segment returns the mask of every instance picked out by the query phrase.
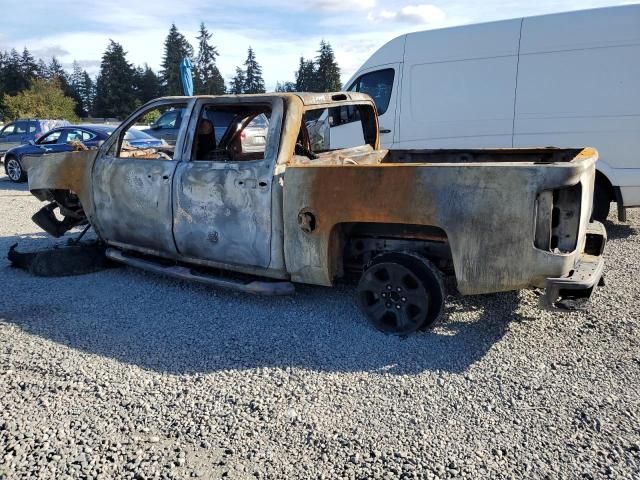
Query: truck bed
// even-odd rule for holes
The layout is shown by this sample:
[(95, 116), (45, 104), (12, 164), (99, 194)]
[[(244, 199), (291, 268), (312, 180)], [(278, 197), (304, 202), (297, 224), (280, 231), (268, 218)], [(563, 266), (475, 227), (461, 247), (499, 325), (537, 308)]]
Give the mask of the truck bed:
[[(390, 151), (359, 148), (323, 153), (316, 160), (296, 156), (284, 173), (285, 258), (294, 281), (330, 285), (338, 267), (326, 263), (329, 253), (340, 248), (334, 241), (343, 227), (359, 223), (416, 225), (434, 227), (443, 231), (450, 248), (459, 289), (462, 294), (477, 294), (524, 288), (531, 285), (543, 286), (547, 277), (567, 275), (583, 251), (586, 227), (589, 219), (597, 153), (594, 149), (546, 149), (447, 150)], [(315, 220), (312, 234), (303, 232), (298, 223), (301, 212)]]

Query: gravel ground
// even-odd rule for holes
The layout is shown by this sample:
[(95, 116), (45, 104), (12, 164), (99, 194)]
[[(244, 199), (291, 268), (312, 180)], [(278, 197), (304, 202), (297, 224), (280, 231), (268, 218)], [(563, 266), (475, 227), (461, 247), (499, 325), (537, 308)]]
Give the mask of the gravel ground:
[(640, 211), (631, 211), (629, 224), (608, 223), (607, 288), (597, 290), (591, 310), (576, 315), (538, 311), (534, 292), (510, 293), (468, 298), (450, 297), (445, 319), (432, 331), (402, 340), (371, 330), (352, 302), (353, 289), (301, 287), (291, 298), (262, 298), (222, 291), (121, 268), (73, 278), (40, 279), (9, 267), (5, 254), (12, 243), (35, 247), (51, 242), (29, 219), (41, 205), (25, 191), (0, 176), (0, 272), (4, 294), (0, 306), (0, 478), (470, 478), (617, 478), (640, 478), (640, 333), (638, 328), (640, 289)]

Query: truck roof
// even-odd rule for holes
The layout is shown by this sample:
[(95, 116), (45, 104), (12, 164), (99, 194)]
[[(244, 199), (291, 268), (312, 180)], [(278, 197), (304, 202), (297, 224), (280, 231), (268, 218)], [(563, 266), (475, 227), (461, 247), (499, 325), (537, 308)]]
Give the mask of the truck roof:
[(305, 106), (324, 105), (332, 103), (351, 102), (372, 102), (371, 98), (366, 94), (357, 92), (333, 92), (321, 93), (301, 92), (289, 93), (271, 92), (273, 93), (257, 94), (225, 95), (214, 96), (210, 95), (182, 96), (176, 96), (162, 97), (162, 99), (182, 99), (187, 100), (204, 98), (237, 98), (237, 97), (261, 99), (270, 99), (276, 97), (288, 98), (297, 97), (302, 101)]

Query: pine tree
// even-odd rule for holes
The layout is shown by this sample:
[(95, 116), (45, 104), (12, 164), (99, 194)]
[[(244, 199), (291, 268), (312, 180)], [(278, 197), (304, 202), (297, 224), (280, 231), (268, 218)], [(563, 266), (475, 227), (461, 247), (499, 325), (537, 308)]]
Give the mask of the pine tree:
[(6, 91), (6, 80), (9, 58), (9, 54), (5, 51), (0, 51), (0, 103), (3, 96)]
[(83, 108), (86, 110), (88, 116), (94, 116), (94, 103), (96, 95), (96, 87), (95, 83), (91, 78), (88, 73), (84, 69), (82, 76), (82, 82), (80, 88), (80, 95), (82, 99)]
[(293, 82), (287, 81), (282, 83), (278, 81), (276, 87), (275, 91), (280, 93), (285, 92), (293, 92), (297, 91), (296, 88), (296, 84)]
[(38, 77), (38, 65), (35, 60), (33, 56), (25, 46), (21, 58), (20, 65), (23, 77), (24, 77), (26, 86), (30, 86), (33, 81)]
[(215, 95), (221, 95), (225, 93), (225, 82), (216, 64), (216, 59), (219, 55), (217, 49), (210, 42), (212, 34), (208, 32), (204, 23), (200, 24), (200, 34), (197, 38), (199, 42), (198, 45), (198, 55), (196, 59), (194, 81), (195, 92), (198, 94)]
[(244, 93), (252, 94), (261, 93), (265, 93), (265, 86), (262, 74), (262, 68), (257, 61), (253, 49), (249, 46), (247, 58), (244, 64), (245, 66), (245, 76)]
[(245, 73), (240, 67), (236, 67), (236, 72), (235, 76), (230, 83), (229, 89), (229, 93), (234, 94), (240, 94), (244, 93), (245, 86), (246, 82), (246, 78)]
[(316, 60), (316, 70), (315, 75), (316, 83), (315, 87), (317, 92), (329, 92), (341, 90), (340, 69), (336, 62), (333, 50), (330, 44), (322, 40), (320, 46)]
[(166, 95), (182, 95), (183, 93), (180, 70), (180, 65), (184, 57), (193, 58), (193, 48), (184, 36), (178, 30), (175, 24), (172, 24), (165, 41), (165, 50), (160, 75), (162, 79), (163, 88)]
[(316, 72), (313, 60), (306, 60), (301, 56), (297, 73), (296, 74), (296, 91), (301, 92), (312, 92), (317, 91), (316, 86)]
[(3, 53), (3, 61), (2, 86), (4, 94), (14, 95), (21, 91), (26, 90), (38, 76), (38, 66), (30, 52), (25, 48), (21, 56), (17, 50), (13, 49), (8, 53)]
[(38, 71), (37, 76), (40, 79), (47, 79), (48, 77), (48, 69), (47, 65), (43, 59), (38, 59), (37, 66)]
[(47, 65), (46, 72), (47, 79), (53, 80), (56, 79), (62, 84), (67, 83), (68, 81), (67, 74), (62, 66), (55, 56), (52, 56), (49, 64)]
[(78, 91), (83, 79), (83, 71), (79, 63), (74, 60), (72, 67), (72, 71), (69, 77), (69, 81), (71, 85), (74, 90)]
[(80, 117), (85, 117), (89, 115), (89, 108), (85, 103), (82, 94), (83, 71), (77, 61), (74, 61), (72, 67), (72, 73), (68, 77), (68, 88), (71, 94), (67, 96), (71, 96), (76, 102), (76, 114)]
[(144, 67), (138, 67), (136, 70), (136, 95), (140, 104), (143, 104), (160, 96), (162, 88), (160, 79), (150, 67), (146, 63)]
[(69, 76), (55, 56), (53, 56), (50, 62), (47, 66), (45, 78), (56, 82), (62, 90), (65, 96), (73, 98), (76, 103), (76, 116), (82, 116), (83, 114), (81, 100), (80, 96), (72, 86), (71, 81)]
[(121, 45), (110, 39), (110, 43), (103, 55), (99, 74), (96, 85), (95, 114), (101, 117), (125, 118), (135, 107), (134, 71), (132, 65), (126, 60), (126, 53)]

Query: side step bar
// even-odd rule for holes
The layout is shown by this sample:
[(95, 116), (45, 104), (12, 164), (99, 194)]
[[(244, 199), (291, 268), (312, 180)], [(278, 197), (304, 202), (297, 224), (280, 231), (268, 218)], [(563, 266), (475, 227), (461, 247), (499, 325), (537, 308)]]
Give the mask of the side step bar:
[(107, 248), (105, 255), (111, 260), (148, 271), (180, 279), (199, 282), (215, 286), (253, 294), (270, 295), (292, 295), (295, 291), (295, 287), (291, 282), (281, 281), (263, 281), (255, 280), (247, 282), (225, 278), (210, 276), (196, 272), (186, 267), (177, 265), (169, 266), (164, 266), (150, 261), (124, 255), (122, 252), (113, 248)]

